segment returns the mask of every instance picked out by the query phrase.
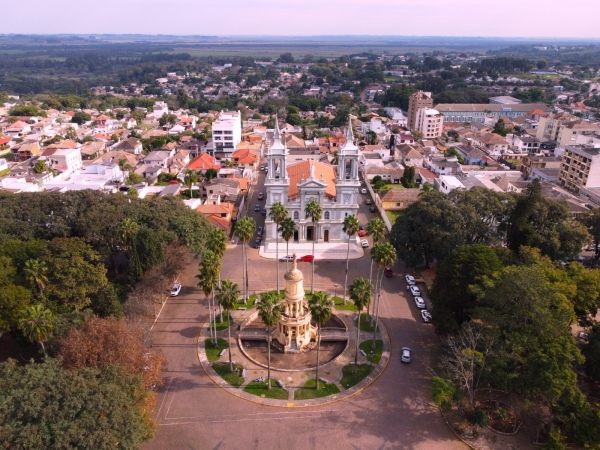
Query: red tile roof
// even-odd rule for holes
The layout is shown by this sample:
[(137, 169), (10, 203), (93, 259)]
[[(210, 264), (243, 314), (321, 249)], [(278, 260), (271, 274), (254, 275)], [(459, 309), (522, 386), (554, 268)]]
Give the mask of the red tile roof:
[(336, 198), (336, 188), (335, 183), (336, 171), (333, 166), (309, 160), (288, 167), (287, 170), (290, 180), (290, 184), (288, 194), (288, 198), (293, 199), (299, 195), (298, 183), (302, 181), (303, 177), (305, 182), (310, 177), (310, 167), (314, 165), (315, 167), (315, 178), (319, 181), (321, 181), (321, 175), (323, 175), (323, 181), (328, 184), (325, 189), (325, 194), (331, 198)]
[(207, 170), (212, 168), (216, 170), (219, 170), (221, 166), (217, 164), (214, 158), (206, 153), (204, 153), (196, 158), (189, 164), (188, 169), (195, 170)]

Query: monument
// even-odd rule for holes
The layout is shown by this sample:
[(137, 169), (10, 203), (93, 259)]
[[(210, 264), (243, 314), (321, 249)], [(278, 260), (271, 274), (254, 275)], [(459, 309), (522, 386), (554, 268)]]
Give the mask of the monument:
[(284, 353), (299, 353), (309, 345), (312, 339), (316, 338), (316, 328), (311, 325), (311, 315), (305, 295), (303, 284), (303, 275), (301, 271), (297, 269), (296, 255), (294, 253), (292, 267), (285, 275), (286, 284), (285, 289), (284, 310), (273, 334), (273, 338), (283, 347)]

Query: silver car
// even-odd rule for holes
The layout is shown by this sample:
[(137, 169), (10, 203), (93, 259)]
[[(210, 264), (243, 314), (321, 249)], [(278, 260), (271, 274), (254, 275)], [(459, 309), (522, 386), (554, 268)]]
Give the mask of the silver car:
[(411, 285), (409, 288), (410, 291), (412, 295), (416, 297), (420, 297), (421, 295), (420, 289), (415, 285)]
[(425, 309), (426, 307), (426, 305), (423, 299), (423, 298), (416, 296), (418, 297), (414, 297), (414, 299), (416, 306), (420, 309)]
[(178, 282), (176, 282), (173, 286), (172, 290), (171, 291), (171, 296), (178, 296), (180, 292), (182, 287), (180, 283)]
[(415, 280), (413, 276), (407, 274), (405, 277), (406, 281), (408, 285), (413, 285), (415, 284)]
[(401, 361), (404, 363), (410, 363), (411, 359), (411, 352), (410, 348), (406, 347), (402, 347), (401, 352)]
[(421, 310), (421, 315), (424, 322), (427, 323), (431, 322), (432, 318), (431, 314), (426, 310), (424, 309), (425, 310)]

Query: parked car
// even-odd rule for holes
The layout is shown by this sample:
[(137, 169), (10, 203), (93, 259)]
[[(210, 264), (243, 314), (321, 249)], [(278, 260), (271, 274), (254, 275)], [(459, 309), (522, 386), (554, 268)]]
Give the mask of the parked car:
[(178, 296), (181, 290), (182, 286), (179, 282), (175, 282), (173, 286), (171, 292), (171, 296)]
[(406, 281), (408, 285), (413, 285), (415, 284), (415, 280), (413, 276), (408, 274), (405, 277)]
[(259, 226), (257, 229), (257, 230), (259, 233), (263, 233), (264, 229), (263, 226)]
[(256, 206), (255, 204), (254, 211), (258, 212), (259, 210), (260, 212), (260, 206), (258, 203)]
[(578, 256), (577, 261), (578, 263), (583, 264), (585, 261), (585, 257), (583, 256)]
[(387, 277), (391, 277), (393, 276), (393, 272), (391, 267), (387, 266), (384, 269), (384, 275)]
[(360, 229), (358, 235), (359, 233), (359, 237), (362, 237), (366, 236), (366, 231), (364, 229)]
[(287, 255), (281, 258), (280, 257), (280, 261), (285, 262), (289, 262), (293, 261), (293, 256), (291, 255)]
[(417, 296), (420, 297), (421, 295), (420, 289), (415, 285), (410, 285), (409, 288), (410, 291), (413, 296)]
[(369, 244), (367, 240), (365, 239), (361, 241), (361, 246), (364, 248), (368, 248), (369, 246)]
[(416, 306), (420, 309), (425, 309), (426, 307), (426, 305), (422, 297), (416, 296), (418, 297), (414, 297), (414, 299)]
[(364, 230), (364, 226), (361, 224), (359, 224), (359, 230)]
[(362, 188), (361, 190), (361, 194), (367, 194), (367, 192), (366, 188)]
[(313, 261), (314, 257), (313, 255), (305, 255), (301, 257), (300, 258), (301, 261), (309, 262)]
[(411, 359), (411, 352), (410, 348), (406, 347), (402, 347), (401, 352), (401, 361), (404, 363), (410, 363)]
[(372, 204), (372, 200), (371, 199), (367, 199), (365, 203), (368, 205), (371, 205)]
[(259, 192), (258, 195), (258, 200), (263, 200), (264, 198), (264, 194), (263, 192)]
[(376, 210), (375, 206), (371, 206), (369, 209), (369, 210), (371, 213), (375, 213), (376, 211)]
[(265, 209), (263, 209), (261, 213), (264, 217), (265, 216), (267, 215), (267, 210)]
[(265, 171), (265, 166), (261, 166), (260, 169), (261, 171)]
[(424, 309), (422, 310), (421, 311), (421, 315), (424, 322), (427, 323), (431, 322), (432, 318), (431, 314), (426, 310)]
[(255, 240), (253, 247), (253, 248), (258, 249), (260, 246), (260, 240), (256, 239), (258, 240)]
[(258, 232), (256, 236), (256, 239), (262, 241), (262, 233)]

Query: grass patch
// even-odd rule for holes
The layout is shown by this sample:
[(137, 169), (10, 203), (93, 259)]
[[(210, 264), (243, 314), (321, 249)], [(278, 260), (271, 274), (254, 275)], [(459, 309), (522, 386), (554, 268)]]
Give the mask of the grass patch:
[(221, 357), (219, 355), (221, 351), (229, 347), (228, 343), (225, 339), (217, 338), (217, 345), (215, 346), (213, 345), (212, 340), (209, 338), (205, 340), (205, 351), (208, 361), (212, 363), (216, 361)]
[(355, 365), (347, 365), (343, 367), (342, 372), (343, 375), (340, 384), (346, 389), (350, 388), (354, 386), (365, 378), (373, 371), (374, 367), (368, 364), (363, 364), (356, 366), (356, 373), (354, 373)]
[[(361, 316), (360, 330), (364, 332), (373, 332), (375, 328), (375, 327), (371, 325), (371, 321), (367, 313), (362, 313)], [(379, 329), (377, 326), (377, 331), (379, 331)]]
[(382, 355), (383, 349), (383, 340), (376, 340), (375, 344), (376, 344), (375, 350), (372, 350), (372, 340), (363, 342), (359, 346), (359, 348), (364, 351), (367, 355), (367, 360), (375, 364), (379, 363)]
[(236, 304), (234, 309), (238, 310), (242, 308), (250, 309), (253, 308), (256, 302), (258, 296), (255, 294), (253, 294), (249, 296), (247, 304), (244, 304), (243, 298), (239, 301)]
[(219, 314), (218, 313), (215, 320), (216, 322), (216, 329), (217, 331), (221, 331), (226, 329), (233, 324), (233, 320), (229, 317), (227, 317), (227, 313), (223, 312), (223, 322), (221, 322), (221, 319)]
[(263, 394), (267, 398), (283, 400), (287, 400), (289, 397), (289, 392), (278, 385), (276, 380), (271, 379), (271, 390), (267, 389), (267, 381), (259, 382), (252, 382), (247, 385), (243, 390), (248, 393), (261, 397)]
[(213, 368), (217, 373), (217, 374), (223, 378), (226, 382), (235, 387), (239, 387), (244, 383), (244, 379), (241, 375), (243, 369), (242, 365), (238, 364), (234, 364), (234, 369), (238, 369), (238, 371), (230, 372), (229, 362), (225, 363), (219, 363), (213, 364)]
[(0, 177), (6, 175), (11, 172), (9, 171), (12, 169), (9, 168), (2, 170), (0, 172)]
[(340, 297), (334, 297), (334, 304), (336, 309), (340, 310), (357, 312), (358, 310), (356, 306), (351, 300), (347, 299), (346, 304), (347, 305), (343, 305), (343, 299)]
[(324, 397), (336, 394), (340, 392), (339, 388), (335, 384), (329, 383), (319, 382), (319, 390), (316, 390), (316, 379), (311, 379), (306, 382), (304, 386), (294, 392), (294, 400), (305, 400)]
[(402, 210), (385, 210), (385, 212), (392, 225), (394, 225), (396, 221), (396, 219), (402, 215), (404, 211)]

